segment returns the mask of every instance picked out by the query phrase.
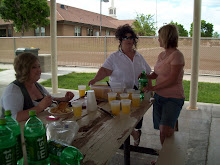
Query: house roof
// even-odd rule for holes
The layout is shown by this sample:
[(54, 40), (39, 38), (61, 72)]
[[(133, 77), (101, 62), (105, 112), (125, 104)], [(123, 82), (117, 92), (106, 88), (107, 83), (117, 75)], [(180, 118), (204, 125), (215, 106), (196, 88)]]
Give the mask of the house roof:
[[(80, 23), (98, 26), (100, 26), (100, 14), (98, 13), (92, 12), (85, 10), (57, 3), (57, 21), (67, 21)], [(133, 25), (131, 24), (136, 20), (120, 20), (110, 17), (111, 16), (102, 15), (101, 19), (102, 23), (102, 27), (106, 27), (115, 29), (119, 26), (125, 24)], [(49, 4), (50, 6), (50, 2), (48, 2)], [(62, 6), (63, 8), (60, 7)]]
[(5, 22), (0, 16), (0, 25), (5, 25), (14, 24), (12, 23), (14, 22), (10, 21)]
[[(60, 22), (64, 21), (76, 23), (80, 23), (89, 25), (94, 26), (100, 26), (100, 14), (98, 13), (92, 12), (74, 7), (63, 5), (58, 3), (56, 4), (57, 10), (56, 14), (57, 18), (57, 21)], [(102, 23), (102, 27), (106, 27), (116, 29), (118, 26), (126, 24), (132, 25), (132, 23), (136, 20), (120, 20), (110, 17), (111, 16), (102, 15), (101, 19)], [(0, 25), (3, 25), (12, 24), (12, 21), (6, 22), (0, 18)], [(48, 5), (50, 6), (50, 1), (48, 1)], [(62, 6), (63, 8), (60, 7)]]

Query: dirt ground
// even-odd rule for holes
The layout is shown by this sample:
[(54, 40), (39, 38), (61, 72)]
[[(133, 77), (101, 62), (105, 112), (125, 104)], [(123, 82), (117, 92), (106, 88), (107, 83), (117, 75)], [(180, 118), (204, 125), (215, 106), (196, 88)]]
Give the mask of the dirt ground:
[[(97, 37), (89, 38), (85, 37), (79, 38), (64, 37), (62, 38), (58, 38), (57, 45), (57, 55), (58, 65), (74, 66), (78, 66), (99, 67), (103, 64), (106, 58), (112, 53), (118, 49), (118, 41), (114, 37), (102, 38)], [(13, 63), (14, 58), (15, 56), (14, 49), (23, 47), (29, 48), (31, 47), (40, 48), (39, 54), (50, 54), (50, 42), (49, 38), (16, 38), (15, 42), (11, 37), (6, 39), (0, 39), (0, 63)], [(220, 40), (209, 39), (203, 39), (200, 41), (199, 70), (199, 74), (207, 74), (220, 75)], [(158, 47), (158, 43), (157, 38), (144, 37), (140, 37), (139, 39), (137, 51), (143, 55), (145, 59), (151, 67), (153, 69), (155, 63), (158, 55), (163, 49)], [(184, 54), (185, 60), (185, 72), (191, 73), (192, 51), (192, 38), (184, 38), (179, 40), (179, 47), (180, 51)]]

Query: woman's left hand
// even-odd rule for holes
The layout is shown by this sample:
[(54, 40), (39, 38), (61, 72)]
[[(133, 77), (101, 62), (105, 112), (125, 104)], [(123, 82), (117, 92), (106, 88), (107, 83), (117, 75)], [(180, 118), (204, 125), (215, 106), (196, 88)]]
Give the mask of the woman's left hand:
[(67, 93), (66, 91), (65, 97), (66, 101), (70, 101), (74, 96), (74, 94), (73, 93), (68, 91)]

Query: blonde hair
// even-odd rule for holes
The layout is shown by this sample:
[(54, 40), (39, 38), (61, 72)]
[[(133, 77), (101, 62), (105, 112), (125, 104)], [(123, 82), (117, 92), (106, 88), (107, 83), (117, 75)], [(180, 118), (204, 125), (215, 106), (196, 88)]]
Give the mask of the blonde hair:
[(174, 48), (178, 47), (178, 31), (176, 26), (171, 24), (168, 24), (160, 28), (158, 32), (160, 40), (161, 40), (162, 44), (165, 49), (170, 48)]
[(23, 53), (19, 55), (14, 59), (14, 69), (16, 73), (15, 75), (17, 80), (22, 83), (23, 83), (27, 80), (28, 80), (30, 73), (31, 68), (36, 61), (39, 61), (38, 57), (35, 55), (31, 53)]

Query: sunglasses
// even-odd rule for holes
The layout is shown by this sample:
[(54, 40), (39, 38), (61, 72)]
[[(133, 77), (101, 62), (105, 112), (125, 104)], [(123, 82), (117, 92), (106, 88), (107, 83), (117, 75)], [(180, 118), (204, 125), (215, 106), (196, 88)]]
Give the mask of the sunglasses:
[(126, 36), (121, 39), (123, 40), (128, 40), (129, 39), (133, 40), (136, 39), (132, 36), (128, 36), (130, 37)]

